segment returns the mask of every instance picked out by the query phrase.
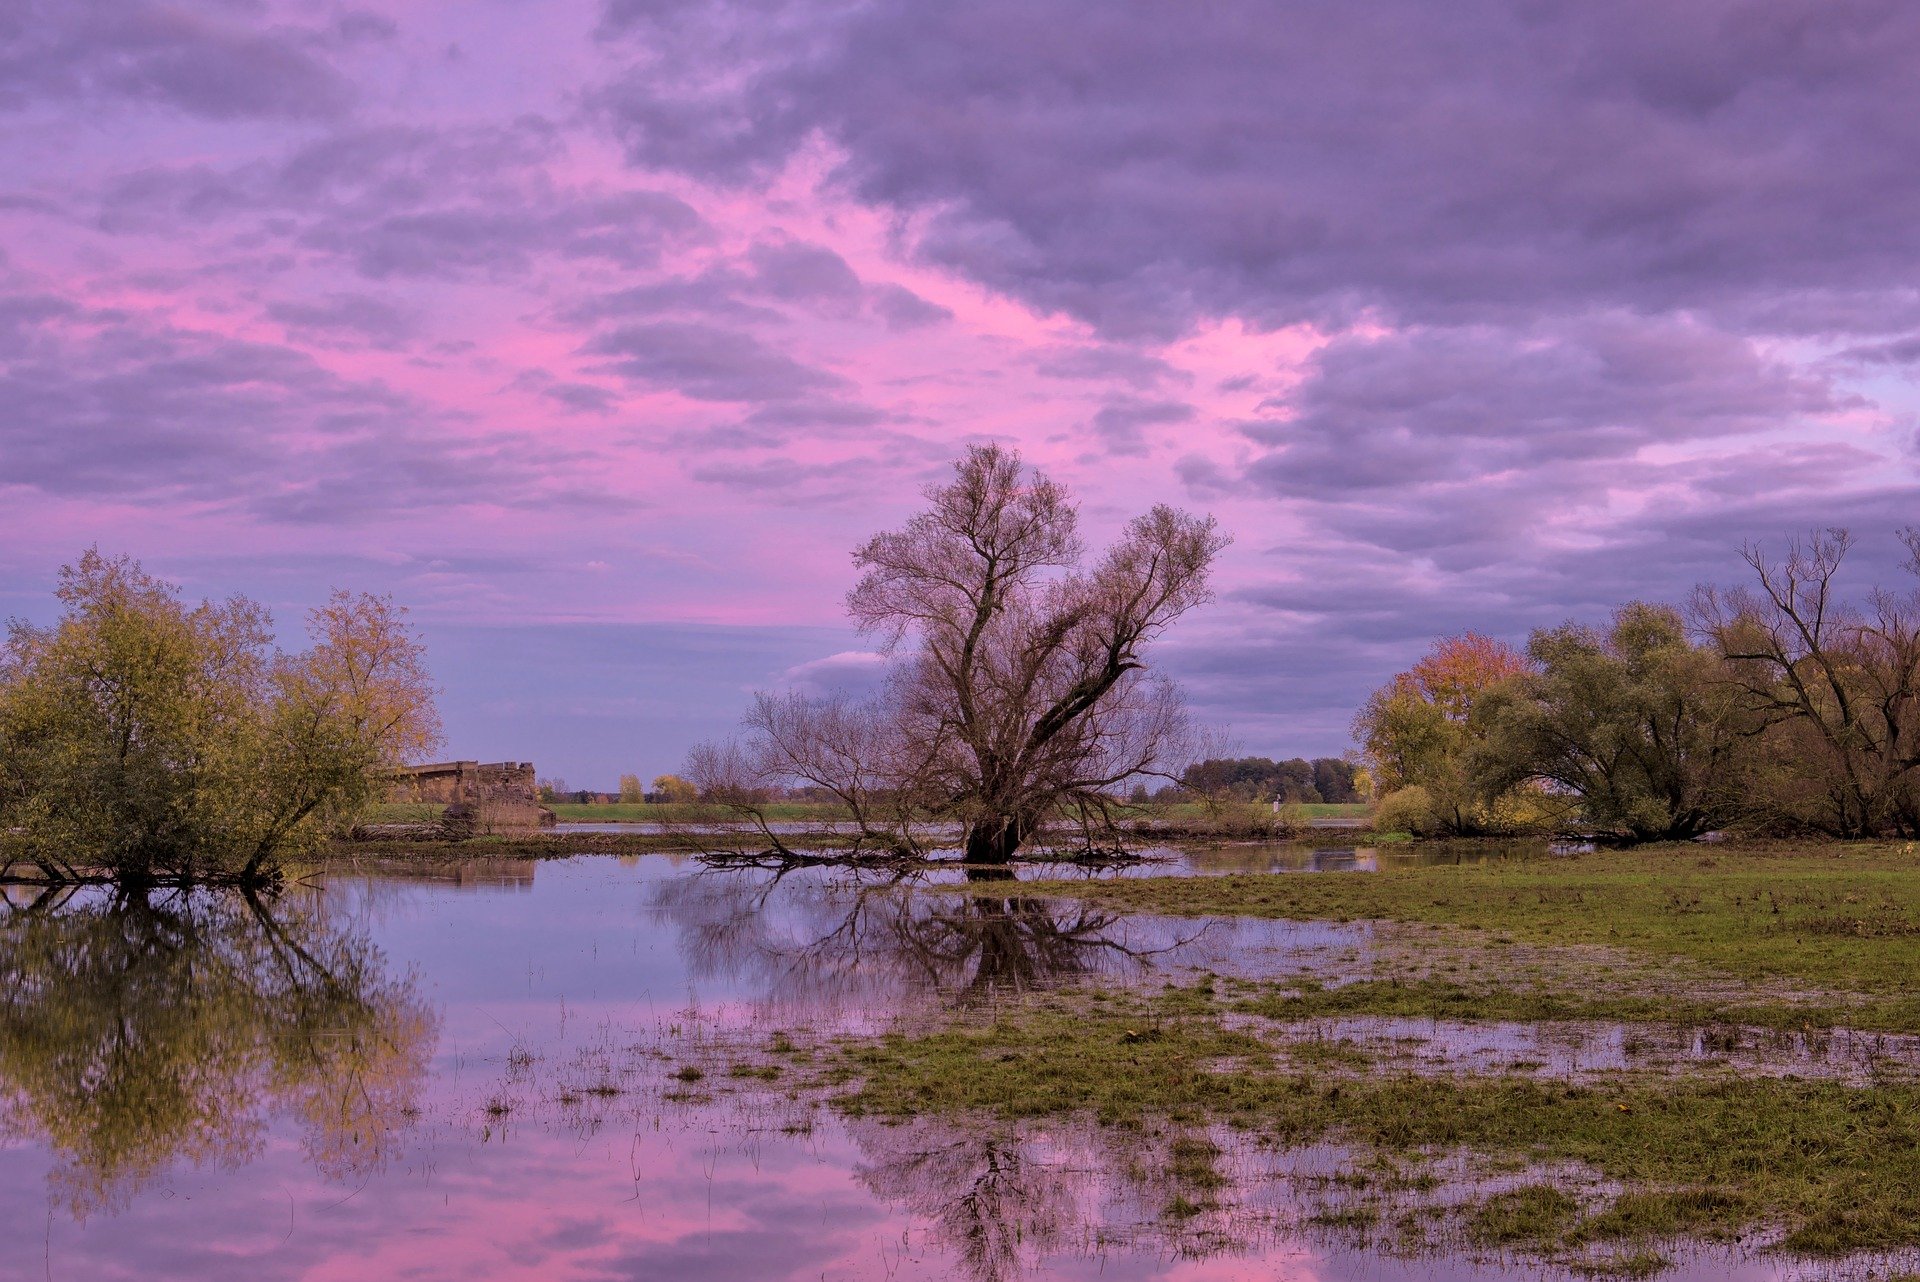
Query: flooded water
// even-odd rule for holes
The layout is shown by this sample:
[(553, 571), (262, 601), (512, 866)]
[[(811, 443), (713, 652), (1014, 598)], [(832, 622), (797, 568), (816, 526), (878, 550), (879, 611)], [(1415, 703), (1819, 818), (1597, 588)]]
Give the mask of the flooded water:
[[(1201, 922), (1132, 917), (1022, 897), (1016, 884), (989, 898), (920, 893), (841, 872), (710, 872), (672, 856), (467, 864), (438, 877), (340, 876), (261, 907), (233, 897), (179, 896), (126, 905), (94, 892), (7, 913), (0, 942), (0, 1279), (103, 1279), (842, 1279), (1444, 1279), (1542, 1277), (1540, 1266), (1433, 1254), (1387, 1255), (1309, 1222), (1343, 1156), (1323, 1149), (1279, 1154), (1238, 1149), (1226, 1134), (1184, 1136), (1226, 1147), (1220, 1208), (1168, 1218), (1167, 1135), (1105, 1136), (1090, 1126), (854, 1121), (770, 1083), (732, 1079), (701, 1049), (742, 1035), (875, 1029), (916, 1010), (997, 1000), (1010, 991), (1085, 977), (1178, 977), (1196, 968), (1279, 976), (1351, 969), (1375, 943), (1366, 923)], [(1225, 850), (1186, 855), (1193, 872), (1375, 867), (1397, 853)], [(1772, 1259), (1724, 1253), (1683, 1261), (1676, 1278), (1786, 1276)], [(1486, 1055), (1550, 1054), (1496, 1033)]]
[[(1099, 868), (1098, 875), (1164, 876), (1173, 873), (1197, 874), (1340, 871), (1369, 872), (1387, 868), (1539, 857), (1593, 851), (1593, 843), (1534, 840), (1495, 842), (1462, 841), (1361, 845), (1330, 830), (1322, 841), (1239, 842), (1216, 845), (1151, 845), (1132, 850), (1139, 862)], [(670, 832), (697, 840), (735, 834), (748, 849), (767, 845), (753, 829), (719, 825), (681, 825), (670, 828), (657, 823), (560, 823), (555, 833), (664, 835)], [(831, 825), (773, 823), (768, 829), (780, 836), (831, 831)], [(1073, 875), (1079, 864), (1030, 864), (1027, 876)], [(932, 851), (936, 857), (959, 856), (957, 847)]]

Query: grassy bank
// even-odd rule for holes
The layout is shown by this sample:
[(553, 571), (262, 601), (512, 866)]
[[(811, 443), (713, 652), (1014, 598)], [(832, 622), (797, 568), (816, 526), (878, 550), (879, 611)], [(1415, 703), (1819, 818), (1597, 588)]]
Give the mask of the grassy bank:
[(1734, 847), (1666, 846), (1558, 857), (1391, 869), (1360, 876), (1257, 875), (1037, 884), (1035, 892), (1069, 895), (1123, 910), (1185, 916), (1221, 915), (1340, 921), (1372, 919), (1461, 927), (1536, 946), (1601, 946), (1685, 959), (1745, 980), (1783, 980), (1889, 998), (1907, 996), (1920, 972), (1920, 853), (1902, 844)]

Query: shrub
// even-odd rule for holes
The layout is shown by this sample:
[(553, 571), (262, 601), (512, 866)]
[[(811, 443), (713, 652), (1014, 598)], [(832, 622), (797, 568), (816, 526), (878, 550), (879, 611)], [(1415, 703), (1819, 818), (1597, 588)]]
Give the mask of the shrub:
[(62, 617), (48, 628), (13, 621), (0, 654), (0, 830), (9, 829), (9, 859), (34, 862), (54, 881), (100, 874), (127, 883), (272, 880), (281, 859), (356, 816), (379, 792), (378, 772), (434, 745), (440, 733), (420, 647), (390, 599), (337, 593), (309, 618), (312, 648), (289, 654), (273, 647), (267, 611), (241, 596), (188, 608), (173, 586), (146, 575), (137, 562), (90, 552), (61, 572)]
[(1382, 832), (1405, 832), (1417, 836), (1440, 835), (1443, 826), (1426, 789), (1417, 785), (1402, 788), (1384, 797), (1376, 806), (1373, 818), (1375, 828)]

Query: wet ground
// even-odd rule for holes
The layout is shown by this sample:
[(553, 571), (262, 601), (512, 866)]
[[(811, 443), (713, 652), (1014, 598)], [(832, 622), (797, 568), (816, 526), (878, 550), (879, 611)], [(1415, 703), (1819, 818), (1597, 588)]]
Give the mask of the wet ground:
[[(0, 962), (0, 1279), (1016, 1279), (1458, 1279), (1544, 1276), (1540, 1265), (1432, 1251), (1404, 1254), (1328, 1226), (1343, 1153), (1249, 1151), (1224, 1134), (1114, 1136), (1088, 1126), (854, 1121), (772, 1082), (727, 1077), (713, 1046), (867, 1030), (1047, 984), (1180, 980), (1202, 970), (1267, 979), (1360, 975), (1395, 939), (1367, 924), (1160, 920), (1022, 897), (1016, 883), (986, 899), (927, 892), (838, 870), (712, 872), (676, 856), (468, 864), (432, 878), (339, 876), (261, 907), (201, 895), (119, 905), (94, 892), (6, 916)], [(1915, 1052), (1905, 1043), (1594, 1025), (1543, 1026), (1345, 1019), (1319, 1021), (1299, 1034), (1364, 1044), (1428, 1071), (1524, 1071), (1561, 1075), (1702, 1061), (1727, 1070), (1869, 1075)], [(1514, 857), (1511, 851), (1345, 850), (1291, 846), (1170, 855), (1158, 871), (1358, 871), (1401, 860)], [(1206, 1212), (1168, 1217), (1170, 1144), (1220, 1144), (1226, 1185)], [(1776, 1258), (1722, 1251), (1678, 1257), (1677, 1278), (1797, 1276)]]

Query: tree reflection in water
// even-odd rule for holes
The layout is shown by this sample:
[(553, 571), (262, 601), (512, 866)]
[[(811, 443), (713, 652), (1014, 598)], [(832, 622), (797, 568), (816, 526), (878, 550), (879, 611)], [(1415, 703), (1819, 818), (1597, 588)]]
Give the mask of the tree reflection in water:
[(785, 875), (758, 870), (716, 869), (662, 883), (654, 894), (653, 910), (678, 930), (692, 974), (741, 981), (767, 1005), (797, 1008), (798, 1015), (856, 1012), (893, 1013), (902, 1001), (933, 999), (966, 1002), (1039, 988), (1077, 977), (1137, 974), (1209, 931), (1204, 923), (1169, 933), (1131, 917), (1078, 903), (1020, 895), (1012, 877), (977, 880), (966, 891), (926, 891), (901, 872), (879, 877), (813, 868)]
[[(1067, 901), (1024, 896), (1011, 874), (976, 880), (965, 889), (928, 890), (905, 874), (851, 876), (846, 870), (804, 869), (782, 875), (764, 870), (718, 869), (662, 883), (654, 896), (654, 911), (677, 928), (692, 973), (740, 983), (767, 1005), (797, 1018), (867, 1015), (884, 1021), (911, 1012), (916, 1003), (974, 1004), (1085, 977), (1124, 979), (1170, 961), (1211, 928), (1205, 924), (1156, 923)], [(1166, 1219), (1159, 1207), (1176, 1192), (1210, 1204), (1212, 1188), (1180, 1188), (1162, 1149), (1169, 1140), (1105, 1132), (1084, 1136), (1064, 1161), (1056, 1142), (1022, 1127), (981, 1117), (951, 1120), (921, 1117), (907, 1122), (848, 1119), (849, 1135), (864, 1157), (857, 1175), (875, 1195), (915, 1212), (976, 1282), (1007, 1282), (1059, 1250), (1085, 1250), (1106, 1232), (1117, 1195), (1151, 1239), (1192, 1251), (1196, 1224)]]
[(319, 899), (268, 905), (243, 895), (180, 891), (144, 896), (80, 891), (0, 906), (0, 1136), (44, 1140), (56, 1157), (49, 1184), (75, 1216), (121, 1209), (148, 1183), (179, 1166), (238, 1166), (261, 1151), (271, 1117), (284, 1112), (299, 1118), (309, 1159), (329, 1179), (353, 1179), (383, 1166), (397, 1149), (437, 1040), (438, 1018), (407, 978), (387, 975), (383, 956), (365, 937), (330, 922)]
[(1055, 1252), (1081, 1215), (1077, 1193), (1055, 1165), (1045, 1161), (1009, 1129), (995, 1126), (973, 1130), (924, 1120), (905, 1125), (854, 1124), (851, 1134), (867, 1159), (858, 1176), (874, 1193), (926, 1219), (937, 1239), (958, 1256), (970, 1276), (981, 1282), (1002, 1282), (1025, 1273), (1028, 1261)]
[(1100, 1258), (1109, 1248), (1150, 1249), (1186, 1258), (1244, 1254), (1272, 1236), (1277, 1219), (1247, 1206), (1205, 1128), (1172, 1126), (1147, 1130), (1104, 1126), (1089, 1119), (1043, 1126), (973, 1116), (964, 1118), (848, 1119), (849, 1135), (864, 1157), (857, 1176), (873, 1193), (924, 1218), (935, 1241), (952, 1252), (972, 1282), (1006, 1282), (1029, 1275), (1045, 1275), (1049, 1257)]

